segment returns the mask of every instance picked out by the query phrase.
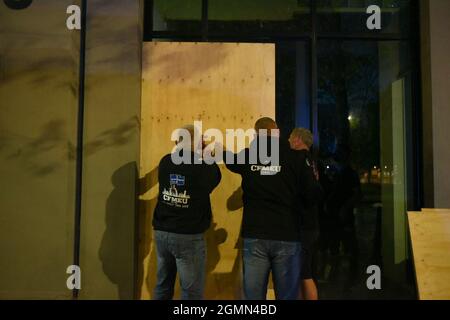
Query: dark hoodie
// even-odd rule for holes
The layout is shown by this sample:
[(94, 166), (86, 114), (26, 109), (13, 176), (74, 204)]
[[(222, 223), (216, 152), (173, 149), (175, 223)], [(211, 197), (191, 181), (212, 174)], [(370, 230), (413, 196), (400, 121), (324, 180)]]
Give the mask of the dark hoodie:
[[(314, 177), (312, 168), (304, 153), (292, 150), (287, 142), (275, 137), (268, 137), (268, 149), (277, 140), (279, 144), (279, 164), (275, 166), (271, 163), (262, 164), (259, 160), (254, 164), (250, 163), (250, 150), (257, 150), (259, 155), (260, 138), (266, 138), (259, 136), (251, 143), (250, 148), (243, 149), (240, 154), (228, 154), (228, 157), (234, 157), (234, 164), (226, 164), (228, 169), (242, 176), (243, 201), (244, 205), (242, 228), (242, 237), (247, 238), (287, 241), (301, 241), (300, 236), (299, 209), (306, 204), (316, 203), (320, 188)], [(237, 164), (237, 159), (245, 154), (245, 164)]]
[(170, 154), (164, 156), (160, 162), (158, 170), (159, 186), (159, 193), (157, 205), (154, 212), (153, 223), (154, 229), (164, 231), (182, 234), (195, 234), (202, 233), (208, 229), (210, 225), (212, 217), (210, 199), (210, 194), (219, 183), (221, 179), (221, 174), (217, 164), (213, 164), (209, 165), (205, 163), (197, 164), (193, 164), (193, 157), (200, 157), (196, 154), (192, 153), (192, 164), (181, 164), (177, 165), (173, 163)]

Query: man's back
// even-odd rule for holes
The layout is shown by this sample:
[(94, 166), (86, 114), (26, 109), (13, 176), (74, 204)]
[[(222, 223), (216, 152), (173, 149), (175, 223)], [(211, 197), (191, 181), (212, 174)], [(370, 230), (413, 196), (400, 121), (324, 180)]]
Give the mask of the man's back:
[(160, 161), (158, 172), (159, 184), (159, 191), (158, 202), (154, 212), (153, 225), (156, 230), (164, 231), (182, 234), (191, 234), (202, 233), (208, 229), (211, 221), (211, 208), (209, 195), (218, 184), (221, 178), (220, 170), (216, 164), (209, 165), (204, 163), (200, 164), (183, 164), (177, 165), (172, 162), (170, 153)]
[[(274, 137), (269, 137), (269, 144), (275, 142), (279, 143), (279, 163), (274, 165), (271, 163), (263, 164), (259, 162), (255, 164), (248, 163), (250, 150), (259, 140), (255, 139), (249, 149), (242, 150), (245, 154), (246, 164), (226, 165), (232, 171), (238, 173), (242, 176), (242, 183), (244, 210), (242, 228), (242, 237), (247, 238), (287, 241), (300, 241), (299, 217), (298, 208), (301, 201), (313, 201), (315, 184), (312, 170), (303, 154), (290, 149), (288, 143)], [(305, 199), (298, 199), (299, 190)]]

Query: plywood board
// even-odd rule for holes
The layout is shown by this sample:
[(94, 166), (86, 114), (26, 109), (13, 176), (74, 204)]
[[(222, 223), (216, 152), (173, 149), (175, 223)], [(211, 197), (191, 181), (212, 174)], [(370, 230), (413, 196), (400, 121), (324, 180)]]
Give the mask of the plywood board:
[[(252, 129), (256, 119), (262, 116), (275, 117), (275, 50), (273, 44), (213, 43), (144, 42), (143, 54), (140, 175), (141, 179), (140, 220), (140, 270), (139, 274), (140, 298), (149, 299), (155, 283), (156, 260), (154, 244), (152, 238), (151, 220), (157, 197), (157, 166), (161, 158), (172, 150), (174, 143), (170, 140), (172, 131), (186, 124), (193, 124), (194, 120), (202, 120), (203, 131), (209, 128), (216, 128), (222, 131), (225, 137), (225, 129)], [(214, 223), (206, 235), (208, 247), (206, 290), (205, 299), (227, 299), (240, 298), (241, 290), (240, 254), (238, 244), (242, 212), (240, 177), (230, 172), (221, 165), (222, 181), (211, 197)]]
[(431, 212), (429, 211), (425, 213), (409, 212), (408, 217), (411, 240), (417, 285), (420, 300), (450, 299), (450, 211), (439, 210), (439, 212)]
[(446, 213), (450, 212), (450, 209), (443, 209), (427, 208), (423, 208), (422, 211), (422, 213)]

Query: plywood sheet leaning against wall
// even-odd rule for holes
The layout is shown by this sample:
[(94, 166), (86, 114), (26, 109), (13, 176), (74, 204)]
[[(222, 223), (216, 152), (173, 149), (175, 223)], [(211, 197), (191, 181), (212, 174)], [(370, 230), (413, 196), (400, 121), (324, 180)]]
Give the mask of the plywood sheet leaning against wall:
[[(138, 295), (143, 299), (151, 298), (156, 278), (156, 259), (151, 221), (157, 195), (157, 167), (161, 158), (172, 150), (174, 144), (170, 139), (172, 131), (185, 124), (192, 124), (196, 120), (202, 120), (203, 131), (209, 128), (218, 128), (225, 135), (225, 129), (252, 129), (256, 119), (262, 116), (275, 117), (275, 50), (273, 44), (148, 42), (144, 44), (143, 50), (141, 148), (140, 171), (141, 182), (140, 211), (140, 249), (138, 285), (141, 289)], [(206, 290), (205, 299), (233, 299), (241, 297), (241, 276), (238, 243), (242, 214), (240, 183), (240, 177), (226, 170), (221, 164), (222, 181), (211, 197), (213, 216), (213, 223), (206, 235), (208, 246)], [(176, 289), (175, 298), (179, 297), (179, 289)]]
[(415, 271), (419, 300), (450, 300), (450, 210), (438, 209), (440, 210), (423, 209), (422, 212), (408, 212), (408, 219)]

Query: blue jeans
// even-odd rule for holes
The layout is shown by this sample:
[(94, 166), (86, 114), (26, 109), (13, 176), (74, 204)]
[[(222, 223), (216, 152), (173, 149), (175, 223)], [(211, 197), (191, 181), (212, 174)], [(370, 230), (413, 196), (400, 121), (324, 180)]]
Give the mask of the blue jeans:
[(173, 298), (175, 281), (177, 272), (178, 272), (181, 289), (181, 299), (186, 300), (197, 300), (203, 298), (203, 294), (205, 278), (206, 260), (206, 248), (203, 234), (185, 235), (155, 230), (155, 237), (157, 252), (157, 283), (154, 292), (153, 299), (158, 300), (168, 300)]
[(293, 300), (298, 299), (300, 281), (301, 255), (301, 247), (300, 242), (292, 242), (244, 238), (243, 252), (244, 294), (246, 299), (253, 300), (266, 300), (267, 288), (270, 270), (272, 273), (272, 277), (274, 285), (276, 300)]

